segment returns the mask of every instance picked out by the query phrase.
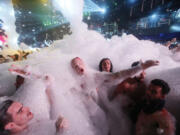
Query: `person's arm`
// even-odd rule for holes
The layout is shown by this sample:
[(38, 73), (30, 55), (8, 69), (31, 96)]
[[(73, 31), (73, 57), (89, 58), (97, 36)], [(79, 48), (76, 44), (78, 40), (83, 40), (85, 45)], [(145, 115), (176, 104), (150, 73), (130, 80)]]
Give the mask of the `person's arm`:
[(143, 63), (141, 63), (141, 65), (136, 67), (120, 71), (115, 73), (109, 74), (108, 73), (109, 78), (114, 79), (112, 80), (116, 79), (125, 78), (133, 75), (143, 70), (145, 70), (153, 66), (155, 66), (159, 64), (159, 61), (149, 60), (148, 60)]
[(31, 72), (30, 70), (31, 70), (30, 66), (27, 65), (23, 68), (19, 67), (15, 65), (11, 65), (11, 67), (7, 70), (9, 71), (13, 74), (15, 74), (21, 76), (25, 78), (33, 78), (33, 77), (38, 79), (42, 78), (42, 76)]
[(111, 101), (116, 98), (119, 94), (125, 94), (127, 88), (128, 89), (130, 87), (130, 83), (129, 83), (132, 79), (133, 78), (128, 78), (124, 80), (119, 84), (118, 84), (112, 95), (110, 96), (109, 100)]

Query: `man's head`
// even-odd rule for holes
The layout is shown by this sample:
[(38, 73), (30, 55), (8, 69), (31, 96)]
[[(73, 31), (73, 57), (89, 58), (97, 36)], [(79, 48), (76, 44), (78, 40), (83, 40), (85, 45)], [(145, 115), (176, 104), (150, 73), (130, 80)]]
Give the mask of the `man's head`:
[(100, 72), (104, 71), (108, 72), (112, 72), (113, 68), (113, 66), (111, 60), (108, 58), (104, 58), (100, 61), (99, 66), (99, 71), (102, 71)]
[(85, 71), (85, 67), (83, 62), (82, 59), (78, 58), (80, 57), (76, 57), (71, 60), (71, 64), (72, 68), (76, 71), (77, 74), (82, 75), (83, 75)]
[(167, 94), (169, 93), (170, 89), (169, 85), (164, 81), (160, 79), (155, 79), (153, 80), (152, 80), (149, 86), (147, 91), (146, 92), (147, 97), (152, 100), (155, 99), (164, 99)]
[(9, 131), (11, 133), (17, 133), (21, 131), (25, 128), (26, 128), (29, 121), (33, 118), (33, 114), (30, 111), (28, 107), (24, 107), (21, 103), (10, 100), (7, 100), (3, 102), (0, 107), (0, 125), (1, 131)]

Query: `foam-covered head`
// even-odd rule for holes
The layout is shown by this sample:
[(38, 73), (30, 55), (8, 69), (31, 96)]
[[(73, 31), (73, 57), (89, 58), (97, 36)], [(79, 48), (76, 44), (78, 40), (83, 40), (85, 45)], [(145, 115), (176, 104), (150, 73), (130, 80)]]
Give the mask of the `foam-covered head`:
[(75, 70), (77, 74), (82, 75), (83, 75), (85, 71), (85, 67), (83, 62), (82, 59), (78, 58), (80, 57), (76, 57), (72, 59), (71, 64), (72, 68)]

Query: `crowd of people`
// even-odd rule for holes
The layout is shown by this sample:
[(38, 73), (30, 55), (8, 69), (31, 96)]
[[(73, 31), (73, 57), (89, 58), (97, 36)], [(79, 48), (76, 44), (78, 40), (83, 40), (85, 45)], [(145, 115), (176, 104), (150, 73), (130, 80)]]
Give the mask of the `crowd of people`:
[[(99, 64), (99, 72), (95, 73), (92, 80), (94, 80), (96, 85), (94, 89), (89, 89), (88, 86), (89, 77), (92, 77), (88, 72), (82, 58), (76, 57), (71, 60), (71, 66), (77, 76), (83, 79), (79, 87), (81, 90), (74, 89), (72, 90), (79, 94), (73, 94), (78, 98), (80, 94), (82, 99), (82, 104), (86, 109), (92, 123), (91, 130), (95, 129), (97, 131), (91, 135), (119, 135), (121, 132), (118, 126), (119, 122), (114, 115), (112, 107), (114, 103), (118, 104), (122, 104), (118, 99), (125, 95), (128, 99), (124, 106), (122, 106), (122, 110), (132, 123), (133, 126), (128, 130), (132, 130), (132, 134), (137, 135), (175, 135), (175, 120), (165, 107), (166, 96), (170, 91), (170, 86), (163, 80), (155, 78), (151, 81), (149, 85), (145, 83), (145, 70), (153, 66), (157, 66), (159, 63), (158, 61), (148, 60), (144, 62), (138, 61), (133, 63), (130, 69), (123, 70), (113, 73), (113, 64), (109, 58), (102, 59)], [(22, 102), (14, 101), (13, 95), (9, 99), (2, 102), (0, 106), (0, 134), (3, 135), (24, 135), (32, 134), (33, 129), (33, 135), (37, 134), (41, 134), (33, 128), (39, 128), (38, 123), (43, 128), (43, 123), (47, 124), (49, 128), (47, 132), (45, 127), (43, 130), (43, 135), (47, 134), (48, 135), (59, 134), (66, 135), (65, 131), (70, 129), (73, 123), (69, 123), (69, 120), (64, 117), (60, 114), (58, 118), (54, 119), (50, 116), (46, 121), (32, 123), (32, 119), (37, 119), (35, 114), (27, 107), (23, 106)], [(36, 74), (31, 72), (31, 71), (28, 65), (24, 69), (14, 65), (8, 71), (17, 75), (15, 84), (17, 94), (24, 83), (25, 80), (34, 79), (42, 80), (45, 87), (45, 92), (51, 110), (55, 102), (53, 96), (53, 76)], [(73, 133), (77, 135), (81, 135), (83, 133), (78, 131)], [(140, 75), (132, 76), (140, 72)], [(102, 87), (107, 87), (107, 89), (102, 89)], [(90, 129), (87, 128), (84, 124), (84, 128)], [(116, 124), (117, 126), (111, 126)], [(96, 111), (93, 109), (96, 108)]]

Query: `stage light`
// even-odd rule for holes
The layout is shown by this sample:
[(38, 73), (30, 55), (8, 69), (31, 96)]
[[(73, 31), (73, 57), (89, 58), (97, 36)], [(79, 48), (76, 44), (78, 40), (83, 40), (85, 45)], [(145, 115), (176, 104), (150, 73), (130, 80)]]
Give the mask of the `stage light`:
[(136, 0), (129, 0), (129, 4), (130, 3), (132, 4), (136, 2)]
[(175, 16), (178, 20), (180, 17), (180, 9), (176, 12), (176, 16)]
[(151, 19), (155, 20), (157, 18), (157, 14), (153, 14), (151, 17)]
[(106, 9), (105, 8), (101, 8), (100, 11), (103, 15), (104, 14), (106, 13)]
[(172, 25), (170, 29), (173, 31), (180, 32), (180, 25), (173, 25), (173, 27)]

